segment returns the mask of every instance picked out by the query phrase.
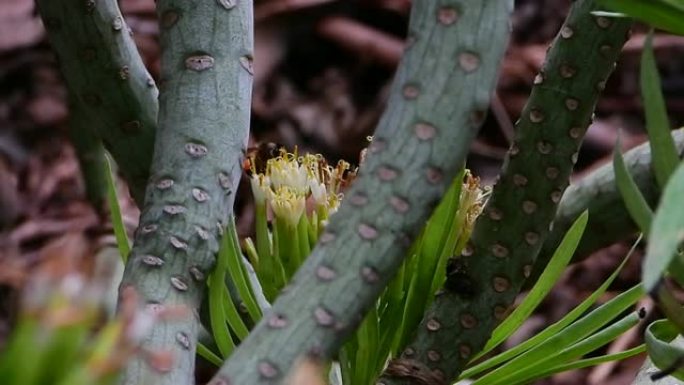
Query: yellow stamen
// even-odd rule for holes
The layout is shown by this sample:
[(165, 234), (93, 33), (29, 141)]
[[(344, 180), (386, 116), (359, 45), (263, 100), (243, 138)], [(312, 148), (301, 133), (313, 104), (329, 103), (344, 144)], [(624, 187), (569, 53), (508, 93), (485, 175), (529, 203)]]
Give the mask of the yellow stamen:
[(293, 188), (286, 186), (281, 186), (272, 192), (270, 202), (274, 213), (277, 218), (284, 220), (291, 226), (296, 227), (305, 209), (305, 196), (302, 194), (298, 194)]

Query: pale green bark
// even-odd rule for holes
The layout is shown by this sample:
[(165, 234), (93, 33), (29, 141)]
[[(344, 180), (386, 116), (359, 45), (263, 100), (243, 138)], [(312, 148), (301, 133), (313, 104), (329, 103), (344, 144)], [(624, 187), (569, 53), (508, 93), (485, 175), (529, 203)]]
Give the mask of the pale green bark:
[(578, 0), (574, 4), (547, 57), (516, 127), (514, 142), (506, 157), (500, 178), (495, 186), (483, 212), (476, 222), (471, 238), (462, 255), (452, 259), (447, 269), (447, 281), (443, 290), (426, 313), (415, 338), (398, 359), (391, 362), (380, 382), (387, 385), (410, 384), (447, 384), (454, 380), (486, 342), (497, 324), (502, 320), (532, 269), (532, 265), (546, 237), (577, 157), (578, 150), (598, 98), (626, 39), (631, 23), (629, 19), (610, 19), (591, 15), (597, 6), (594, 0)]
[[(562, 198), (554, 222), (554, 227), (543, 246), (532, 273), (533, 278), (538, 277), (566, 232), (578, 216), (585, 210), (589, 210), (589, 219), (586, 230), (572, 261), (580, 261), (593, 252), (637, 233), (638, 229), (628, 213), (616, 184), (612, 161), (607, 163), (569, 186)], [(653, 173), (651, 152), (649, 143), (645, 143), (623, 154), (625, 163), (641, 192), (651, 207), (655, 208), (661, 194)], [(684, 130), (680, 129), (672, 133), (680, 158), (684, 151)]]
[(186, 385), (194, 383), (194, 368), (197, 333), (199, 326), (198, 311), (207, 276), (214, 263), (221, 236), (231, 214), (238, 183), (242, 171), (241, 164), (248, 134), (252, 80), (253, 18), (251, 1), (216, 1), (158, 0), (157, 5), (162, 53), (158, 129), (152, 165), (139, 227), (120, 290), (135, 289), (148, 309), (166, 309), (179, 306), (188, 310), (185, 315), (158, 323), (142, 344), (143, 352), (171, 352), (173, 359), (170, 365), (166, 366), (150, 358), (150, 354), (143, 354), (129, 364), (123, 379), (124, 384)]
[(411, 242), (417, 235), (434, 207), (463, 164), (469, 146), (484, 118), (507, 41), (511, 3), (499, 0), (482, 0), (463, 2), (440, 0), (413, 1), (407, 51), (398, 68), (387, 109), (376, 131), (366, 162), (338, 212), (334, 214), (314, 251), (273, 306), (271, 311), (236, 350), (210, 384), (280, 384), (298, 358), (308, 354), (329, 359), (359, 323), (397, 270)]
[(69, 136), (76, 152), (84, 183), (86, 198), (98, 212), (104, 212), (107, 190), (106, 173), (106, 164), (105, 151), (99, 138), (94, 131), (94, 125), (99, 123), (91, 120), (78, 101), (72, 99), (70, 106), (70, 119)]
[(157, 90), (154, 82), (146, 70), (115, 0), (86, 1), (82, 0), (38, 0), (38, 9), (45, 25), (51, 43), (59, 60), (62, 73), (79, 111), (88, 121), (92, 130), (102, 141), (105, 147), (112, 155), (129, 184), (131, 194), (138, 204), (142, 205), (144, 190), (149, 174), (157, 115)]

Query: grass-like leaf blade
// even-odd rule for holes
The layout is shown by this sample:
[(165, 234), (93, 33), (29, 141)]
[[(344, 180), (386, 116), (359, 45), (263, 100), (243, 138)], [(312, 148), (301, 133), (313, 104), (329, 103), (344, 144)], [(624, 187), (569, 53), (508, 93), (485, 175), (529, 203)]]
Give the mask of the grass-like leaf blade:
[(223, 361), (220, 357), (203, 344), (198, 342), (197, 347), (197, 354), (205, 359), (209, 362), (218, 367), (222, 365)]
[(490, 351), (504, 341), (517, 330), (532, 313), (547, 295), (562, 274), (573, 255), (583, 235), (588, 219), (588, 212), (584, 211), (575, 221), (564, 237), (562, 241), (554, 253), (549, 263), (529, 293), (518, 307), (495, 329), (485, 347), (479, 355), (480, 357)]
[(622, 197), (628, 212), (634, 221), (644, 234), (648, 235), (653, 218), (653, 213), (630, 173), (625, 163), (621, 150), (621, 141), (619, 136), (614, 150), (613, 163), (617, 187)]
[(235, 347), (227, 325), (226, 313), (224, 307), (225, 301), (231, 301), (230, 297), (225, 294), (225, 280), (228, 261), (228, 252), (226, 251), (230, 246), (228, 245), (230, 236), (227, 233), (222, 238), (215, 268), (209, 276), (208, 281), (209, 310), (211, 331), (220, 353), (223, 358), (227, 358)]
[(542, 343), (515, 358), (477, 380), (473, 385), (489, 385), (496, 384), (522, 370), (532, 363), (538, 362), (552, 356), (565, 347), (569, 347), (588, 336), (614, 319), (622, 312), (632, 305), (643, 296), (643, 289), (642, 285), (637, 285), (612, 299), (561, 331), (555, 334)]
[(568, 363), (566, 363), (551, 367), (532, 378), (528, 379), (528, 383), (559, 373), (583, 368), (595, 366), (612, 361), (622, 361), (626, 359), (642, 353), (647, 349), (644, 343), (635, 347), (621, 352), (578, 360)]
[[(408, 256), (416, 260), (414, 264), (407, 263), (405, 273), (411, 276), (405, 295), (403, 315), (398, 330), (394, 332), (397, 337), (392, 350), (400, 350), (406, 345), (422, 318), (426, 307), (433, 295), (434, 280), (446, 276), (440, 266), (446, 266), (446, 260), (451, 255), (456, 244), (460, 229), (455, 227), (462, 224), (456, 224), (463, 181), (463, 170), (454, 181), (427, 223), (426, 227), (418, 241), (416, 254)], [(440, 287), (443, 282), (439, 282)]]
[(612, 10), (626, 14), (648, 23), (657, 28), (662, 29), (675, 34), (684, 35), (684, 23), (681, 22), (684, 20), (684, 4), (679, 0), (652, 0), (648, 1), (640, 0), (599, 0), (601, 4)]
[[(255, 296), (254, 289), (249, 281), (248, 273), (243, 264), (243, 257), (240, 249), (237, 231), (235, 223), (235, 218), (231, 216), (228, 223), (225, 233), (226, 242), (224, 246), (225, 250), (226, 265), (229, 275), (238, 291), (240, 298), (243, 302), (252, 320), (256, 322), (261, 319), (262, 315), (261, 309)], [(219, 254), (223, 251), (219, 249)]]
[(130, 243), (123, 222), (121, 211), (117, 196), (115, 180), (113, 175), (111, 161), (109, 155), (105, 155), (106, 163), (106, 168), (105, 173), (107, 184), (107, 199), (113, 228), (117, 245), (122, 259), (125, 265), (130, 251)]
[(640, 80), (641, 93), (645, 111), (646, 123), (651, 151), (654, 171), (658, 182), (661, 188), (665, 186), (670, 176), (674, 171), (679, 163), (679, 159), (676, 147), (670, 131), (670, 126), (664, 99), (661, 88), (661, 82), (657, 67), (653, 50), (653, 32), (651, 31), (646, 37), (641, 59)]
[(660, 279), (663, 273), (668, 267), (675, 256), (684, 237), (684, 205), (682, 205), (682, 197), (684, 197), (684, 162), (678, 167), (665, 188), (658, 208), (653, 219), (652, 229), (649, 233), (649, 241), (646, 256), (643, 261), (642, 272), (642, 280), (646, 291), (651, 291)]
[(472, 367), (464, 371), (459, 378), (461, 379), (472, 378), (502, 363), (506, 362), (540, 344), (558, 333), (578, 318), (602, 296), (618, 275), (640, 242), (643, 237), (639, 237), (637, 241), (632, 246), (626, 257), (618, 268), (607, 278), (605, 282), (580, 304), (558, 321), (524, 342), (510, 349)]
[(525, 383), (541, 374), (545, 372), (548, 367), (558, 366), (578, 358), (599, 348), (613, 341), (628, 330), (637, 325), (641, 318), (636, 311), (618, 320), (611, 323), (603, 329), (596, 333), (566, 348), (555, 354), (543, 359), (536, 361), (502, 380), (497, 384)]

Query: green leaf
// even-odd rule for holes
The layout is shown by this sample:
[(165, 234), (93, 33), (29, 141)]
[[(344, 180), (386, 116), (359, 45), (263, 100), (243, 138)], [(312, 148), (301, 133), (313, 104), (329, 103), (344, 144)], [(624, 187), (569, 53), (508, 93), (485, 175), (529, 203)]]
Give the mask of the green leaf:
[(118, 248), (125, 265), (130, 251), (130, 243), (123, 222), (121, 211), (117, 197), (115, 181), (112, 170), (111, 160), (108, 154), (106, 157), (106, 168), (105, 172), (107, 184), (107, 199), (113, 228)]
[(619, 136), (614, 150), (613, 163), (617, 187), (622, 197), (628, 212), (643, 233), (648, 235), (653, 218), (653, 213), (651, 209), (643, 196), (625, 164), (623, 156), (620, 151), (621, 147), (621, 141)]
[(353, 368), (354, 379), (350, 384), (369, 384), (372, 380), (370, 377), (375, 375), (374, 371), (375, 367), (375, 359), (374, 355), (378, 354), (379, 338), (377, 312), (374, 307), (367, 315), (364, 321), (361, 325), (356, 335), (357, 343), (357, 348), (355, 353), (356, 359)]
[(540, 373), (534, 377), (528, 380), (530, 383), (539, 379), (545, 378), (558, 373), (589, 367), (600, 365), (600, 364), (613, 361), (621, 361), (639, 354), (646, 350), (646, 346), (643, 344), (638, 346), (621, 352), (595, 357), (583, 359), (568, 363), (561, 364), (547, 369), (546, 371)]
[(679, 159), (676, 147), (672, 137), (664, 99), (661, 89), (661, 83), (652, 46), (653, 33), (651, 30), (645, 40), (641, 61), (640, 80), (641, 92), (645, 110), (646, 123), (656, 179), (661, 188), (665, 186), (670, 176), (674, 171), (679, 163)]
[(222, 245), (223, 250), (219, 249), (219, 255), (223, 252), (228, 273), (238, 291), (239, 296), (245, 305), (250, 316), (255, 322), (261, 319), (262, 313), (253, 291), (253, 287), (249, 282), (248, 274), (243, 264), (243, 257), (239, 246), (239, 242), (235, 222), (235, 218), (231, 215), (224, 237), (227, 240)]
[(219, 367), (223, 364), (223, 360), (206, 346), (199, 341), (197, 344), (197, 354), (216, 366)]
[(663, 273), (668, 267), (675, 256), (684, 237), (684, 205), (682, 205), (682, 197), (684, 197), (684, 162), (678, 167), (665, 188), (653, 221), (652, 229), (649, 233), (649, 241), (646, 256), (643, 261), (642, 278), (646, 291), (651, 291), (660, 279)]
[(480, 357), (487, 353), (504, 341), (518, 329), (537, 307), (550, 291), (561, 275), (572, 257), (583, 235), (588, 219), (588, 213), (586, 210), (576, 219), (572, 226), (565, 235), (562, 241), (554, 253), (546, 268), (539, 278), (537, 282), (523, 301), (494, 331), (482, 352), (477, 355)]
[(684, 35), (684, 5), (681, 0), (651, 0), (647, 1), (641, 0), (599, 0), (600, 3), (612, 10), (623, 13), (648, 23), (657, 28), (662, 29), (675, 34)]
[(668, 320), (658, 320), (650, 324), (646, 330), (645, 335), (645, 341), (650, 358), (657, 367), (680, 380), (684, 380), (684, 367), (681, 366), (684, 362), (684, 349), (676, 346), (671, 343), (678, 336), (678, 328)]
[(250, 332), (242, 319), (226, 285), (225, 284), (223, 288), (224, 292), (223, 298), (225, 299), (223, 309), (224, 307), (225, 314), (224, 316), (230, 328), (239, 342), (245, 339)]
[(557, 334), (567, 326), (578, 318), (602, 296), (618, 275), (640, 242), (643, 237), (639, 237), (633, 245), (625, 258), (618, 268), (607, 278), (605, 282), (580, 304), (567, 314), (560, 320), (548, 327), (541, 332), (515, 347), (497, 355), (468, 369), (462, 373), (459, 379), (472, 378), (504, 362), (508, 361), (521, 354), (542, 343)]
[(219, 251), (215, 268), (208, 278), (208, 284), (209, 308), (211, 332), (218, 347), (219, 351), (223, 358), (227, 358), (234, 349), (235, 344), (231, 336), (227, 325), (226, 314), (224, 307), (226, 301), (232, 300), (225, 294), (225, 280), (228, 261), (228, 256), (226, 251), (229, 247), (229, 236), (225, 235), (221, 239), (221, 245)]
[(606, 325), (626, 309), (631, 306), (643, 296), (643, 286), (638, 285), (622, 293), (572, 324), (526, 352), (513, 359), (504, 365), (496, 369), (477, 380), (473, 385), (490, 385), (500, 383), (519, 372), (532, 363), (539, 362), (553, 356), (561, 350), (569, 347)]
[(611, 323), (603, 329), (595, 334), (580, 341), (569, 347), (562, 350), (558, 353), (534, 362), (511, 376), (505, 379), (505, 383), (525, 383), (545, 372), (550, 367), (561, 365), (598, 349), (613, 341), (628, 330), (637, 325), (641, 318), (637, 312), (633, 312), (617, 321)]
[[(454, 251), (462, 223), (457, 223), (457, 219), (464, 172), (463, 170), (455, 179), (428, 221), (424, 231), (421, 236), (416, 242), (417, 247), (416, 254), (407, 259), (407, 263), (405, 273), (411, 277), (404, 299), (404, 310), (399, 328), (394, 332), (397, 336), (392, 350), (400, 350), (404, 348), (422, 319), (426, 308), (433, 297), (434, 280), (444, 279), (445, 262)], [(439, 286), (444, 282), (439, 282)]]
[[(54, 330), (53, 334), (49, 339), (50, 343), (46, 346), (41, 347), (42, 359), (38, 365), (40, 374), (36, 382), (38, 384), (48, 384), (52, 382), (54, 378), (62, 378), (68, 376), (72, 369), (73, 365), (80, 362), (83, 347), (87, 345), (89, 336), (93, 326), (92, 322), (84, 320), (85, 321), (59, 327)], [(33, 356), (31, 360), (36, 360), (37, 356)], [(45, 339), (45, 334), (40, 336)], [(21, 359), (27, 359), (26, 356)]]
[[(0, 358), (0, 378), (7, 379), (12, 379), (11, 384), (16, 385), (24, 384), (33, 385), (40, 374), (40, 364), (43, 356), (42, 351), (50, 343), (51, 333), (40, 333), (42, 326), (38, 320), (34, 318), (25, 316), (21, 316), (17, 325), (4, 349), (3, 354)], [(26, 358), (31, 356), (31, 360)]]

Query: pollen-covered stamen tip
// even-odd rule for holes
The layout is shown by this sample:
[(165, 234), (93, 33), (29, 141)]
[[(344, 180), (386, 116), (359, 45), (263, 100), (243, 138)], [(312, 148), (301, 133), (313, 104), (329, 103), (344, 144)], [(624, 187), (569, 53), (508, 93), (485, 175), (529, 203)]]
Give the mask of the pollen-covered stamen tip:
[(286, 186), (275, 189), (270, 202), (274, 213), (276, 217), (287, 222), (291, 226), (297, 226), (298, 223), (305, 210), (305, 196), (301, 194), (296, 193), (294, 189)]
[(293, 154), (285, 154), (274, 159), (270, 159), (267, 164), (266, 176), (269, 178), (272, 188), (276, 190), (282, 187), (288, 187), (298, 194), (306, 196), (309, 191), (309, 176), (305, 165), (301, 165)]

